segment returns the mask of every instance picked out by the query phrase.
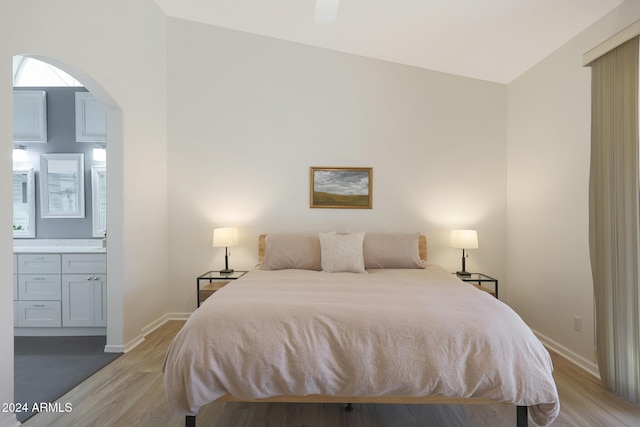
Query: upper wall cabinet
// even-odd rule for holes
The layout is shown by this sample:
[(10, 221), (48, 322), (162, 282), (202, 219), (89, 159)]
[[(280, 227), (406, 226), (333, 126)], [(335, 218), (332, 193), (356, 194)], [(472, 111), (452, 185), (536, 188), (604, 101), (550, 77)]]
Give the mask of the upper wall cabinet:
[(76, 137), (76, 141), (81, 142), (106, 142), (106, 110), (102, 103), (95, 98), (90, 92), (75, 92)]
[(13, 142), (32, 142), (47, 143), (47, 137), (46, 91), (32, 91), (14, 90), (13, 95)]

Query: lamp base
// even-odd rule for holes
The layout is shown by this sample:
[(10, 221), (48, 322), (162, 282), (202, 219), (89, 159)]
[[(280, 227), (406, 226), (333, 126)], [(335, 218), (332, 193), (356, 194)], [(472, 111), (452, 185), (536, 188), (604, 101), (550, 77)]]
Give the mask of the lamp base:
[(223, 275), (229, 275), (233, 273), (234, 271), (234, 269), (224, 269), (220, 271), (220, 274)]
[(457, 276), (462, 277), (467, 277), (471, 276), (471, 273), (466, 271), (457, 271), (456, 274)]

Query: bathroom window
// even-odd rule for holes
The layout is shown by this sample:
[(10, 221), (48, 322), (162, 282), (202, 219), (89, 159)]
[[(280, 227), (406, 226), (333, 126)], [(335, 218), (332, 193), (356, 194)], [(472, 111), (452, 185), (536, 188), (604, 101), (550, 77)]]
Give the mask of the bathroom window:
[(33, 58), (18, 55), (13, 57), (13, 69), (14, 73), (13, 86), (16, 87), (42, 86), (55, 87), (72, 87), (74, 86), (81, 87), (84, 85), (65, 72), (50, 64)]

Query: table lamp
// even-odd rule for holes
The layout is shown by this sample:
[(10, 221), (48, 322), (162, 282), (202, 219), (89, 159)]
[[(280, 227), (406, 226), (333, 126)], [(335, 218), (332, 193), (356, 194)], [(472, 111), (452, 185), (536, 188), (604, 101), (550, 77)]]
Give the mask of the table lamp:
[(472, 274), (466, 271), (465, 260), (468, 255), (465, 252), (466, 249), (477, 249), (478, 245), (477, 230), (451, 230), (450, 241), (450, 246), (454, 248), (462, 249), (462, 270), (455, 273), (459, 276), (469, 276)]
[(225, 268), (219, 272), (222, 274), (229, 274), (233, 273), (234, 269), (229, 269), (228, 262), (228, 247), (234, 246), (238, 244), (237, 233), (237, 228), (217, 228), (213, 230), (213, 241), (212, 243), (213, 247), (225, 247)]

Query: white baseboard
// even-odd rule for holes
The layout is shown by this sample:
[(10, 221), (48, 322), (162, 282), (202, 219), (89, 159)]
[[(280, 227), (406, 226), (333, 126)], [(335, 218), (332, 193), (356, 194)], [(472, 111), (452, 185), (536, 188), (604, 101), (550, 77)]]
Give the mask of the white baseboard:
[(170, 320), (187, 320), (192, 313), (167, 313), (141, 329), (141, 334), (122, 346), (114, 345), (109, 345), (105, 346), (105, 352), (110, 353), (127, 353), (143, 342), (146, 336), (160, 327)]
[(104, 349), (105, 353), (126, 353), (130, 351), (138, 345), (144, 341), (144, 337), (141, 335), (137, 335), (134, 339), (123, 345), (106, 345)]
[(17, 419), (15, 415), (16, 414), (10, 413), (12, 414), (6, 413), (0, 413), (0, 427), (19, 427), (22, 425)]
[(192, 313), (188, 312), (189, 313), (167, 313), (166, 317), (167, 315), (166, 321), (175, 321), (173, 320), (186, 321), (190, 317)]
[(600, 380), (600, 375), (598, 366), (593, 362), (588, 360), (569, 349), (551, 339), (540, 333), (534, 330), (533, 332), (544, 345), (586, 371)]
[(157, 329), (163, 325), (167, 322), (173, 320), (184, 320), (188, 319), (191, 313), (167, 313), (162, 316), (153, 322), (143, 328), (142, 328), (141, 332), (142, 336), (145, 336)]

